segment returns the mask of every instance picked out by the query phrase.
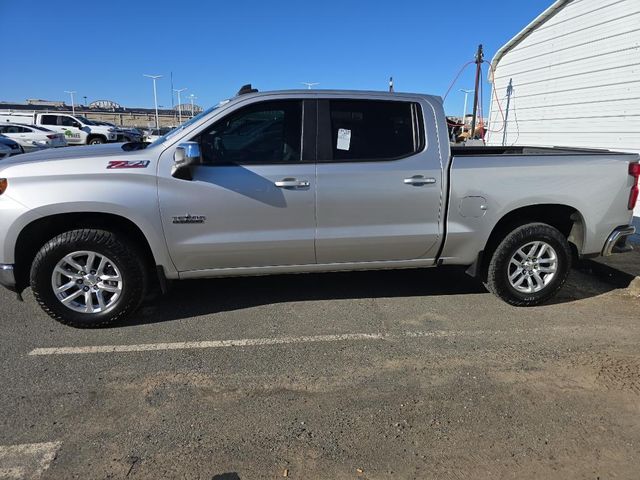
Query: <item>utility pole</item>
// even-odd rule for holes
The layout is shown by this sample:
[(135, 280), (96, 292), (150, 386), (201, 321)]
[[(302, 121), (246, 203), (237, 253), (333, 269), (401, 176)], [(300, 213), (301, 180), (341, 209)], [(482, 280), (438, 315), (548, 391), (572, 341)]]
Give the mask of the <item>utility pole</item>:
[(507, 123), (509, 112), (511, 96), (512, 96), (513, 92), (512, 78), (511, 78), (508, 85), (507, 90), (507, 101), (506, 105), (504, 122), (503, 131), (503, 136), (502, 145), (506, 147), (507, 133)]
[(84, 102), (84, 106), (87, 107), (87, 96), (85, 96), (87, 95), (83, 96)]
[(174, 106), (174, 95), (173, 90), (174, 92), (173, 83), (173, 76), (172, 72), (170, 72), (170, 76), (171, 102), (171, 107), (173, 110)]
[(181, 92), (187, 90), (187, 88), (183, 88), (181, 89), (174, 89), (175, 92), (177, 92), (178, 102), (178, 106), (177, 104), (179, 119), (179, 123), (182, 124), (182, 117), (181, 112), (182, 108), (181, 99)]
[(71, 97), (72, 113), (75, 117), (75, 111), (74, 94), (77, 92), (75, 91), (66, 91), (64, 92), (70, 94)]
[(389, 92), (392, 93), (394, 92), (394, 86), (393, 77), (390, 77), (389, 82)]
[(462, 120), (463, 127), (462, 128), (463, 133), (466, 125), (467, 104), (468, 100), (468, 95), (473, 92), (473, 90), (461, 89), (459, 91), (465, 94), (464, 105)]
[(474, 95), (473, 115), (472, 122), (471, 134), (471, 138), (475, 138), (475, 131), (477, 119), (479, 89), (481, 77), (481, 70), (482, 64), (484, 60), (483, 51), (483, 47), (481, 43), (478, 48), (475, 61), (476, 65), (476, 73)]
[(159, 127), (159, 123), (158, 108), (157, 98), (156, 81), (158, 78), (162, 78), (162, 75), (153, 75), (143, 74), (143, 76), (147, 77), (152, 79), (153, 83), (154, 101), (155, 109), (156, 129), (160, 128)]

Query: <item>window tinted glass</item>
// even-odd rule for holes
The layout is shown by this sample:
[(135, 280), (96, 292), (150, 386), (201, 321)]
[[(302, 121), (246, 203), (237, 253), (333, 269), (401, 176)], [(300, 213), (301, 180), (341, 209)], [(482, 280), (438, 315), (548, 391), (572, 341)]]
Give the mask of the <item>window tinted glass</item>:
[(270, 101), (251, 105), (231, 114), (217, 122), (200, 136), (199, 140), (204, 164), (266, 164), (299, 162), (301, 158), (301, 137), (302, 109), (300, 101)]
[(55, 115), (43, 115), (41, 118), (41, 123), (47, 125), (57, 125), (57, 116)]
[(2, 133), (24, 133), (26, 130), (24, 128), (17, 126), (7, 126), (6, 128), (5, 126), (5, 131)]
[(75, 127), (79, 125), (77, 121), (70, 117), (69, 117), (64, 116), (60, 117), (60, 125), (70, 127)]
[(356, 100), (331, 100), (330, 105), (331, 133), (333, 161), (354, 161), (385, 160), (397, 158), (409, 155), (419, 150), (418, 130), (414, 121), (417, 105), (407, 102)]

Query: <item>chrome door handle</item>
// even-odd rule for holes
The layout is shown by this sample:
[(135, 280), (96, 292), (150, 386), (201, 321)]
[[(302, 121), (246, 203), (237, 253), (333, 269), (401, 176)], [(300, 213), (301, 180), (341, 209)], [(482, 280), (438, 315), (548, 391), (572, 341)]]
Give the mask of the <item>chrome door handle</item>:
[(281, 188), (306, 188), (310, 186), (310, 182), (306, 180), (300, 180), (293, 178), (285, 178), (281, 180), (274, 183), (276, 187)]
[(411, 177), (404, 179), (404, 184), (417, 186), (434, 184), (436, 183), (436, 179), (432, 177), (427, 178), (422, 175), (415, 175)]

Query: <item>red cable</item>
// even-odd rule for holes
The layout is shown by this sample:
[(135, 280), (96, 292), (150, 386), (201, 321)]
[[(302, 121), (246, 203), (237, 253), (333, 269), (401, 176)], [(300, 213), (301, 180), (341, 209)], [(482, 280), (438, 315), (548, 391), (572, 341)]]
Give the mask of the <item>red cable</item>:
[(486, 130), (493, 133), (497, 133), (503, 131), (505, 127), (506, 120), (504, 114), (500, 101), (498, 97), (496, 88), (495, 83), (495, 72), (493, 67), (491, 63), (487, 61), (482, 62), (489, 64), (491, 74), (492, 82), (492, 94), (495, 98), (497, 103), (502, 120), (502, 127), (498, 130)]
[(462, 73), (466, 68), (468, 66), (473, 63), (475, 63), (474, 61), (470, 61), (465, 64), (462, 67), (454, 79), (451, 83), (443, 98), (443, 103), (447, 97), (453, 87)]

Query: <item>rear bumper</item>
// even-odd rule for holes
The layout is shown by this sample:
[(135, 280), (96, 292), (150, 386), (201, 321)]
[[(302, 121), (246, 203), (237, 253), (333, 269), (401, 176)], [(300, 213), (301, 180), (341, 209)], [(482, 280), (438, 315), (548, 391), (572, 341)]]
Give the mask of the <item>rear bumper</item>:
[(627, 238), (635, 234), (636, 228), (630, 225), (616, 228), (609, 236), (602, 250), (602, 256), (609, 256), (615, 253), (624, 253), (633, 250), (633, 247), (627, 243)]
[(10, 264), (0, 264), (0, 284), (6, 288), (12, 291), (16, 291), (16, 284), (14, 270), (14, 265)]

